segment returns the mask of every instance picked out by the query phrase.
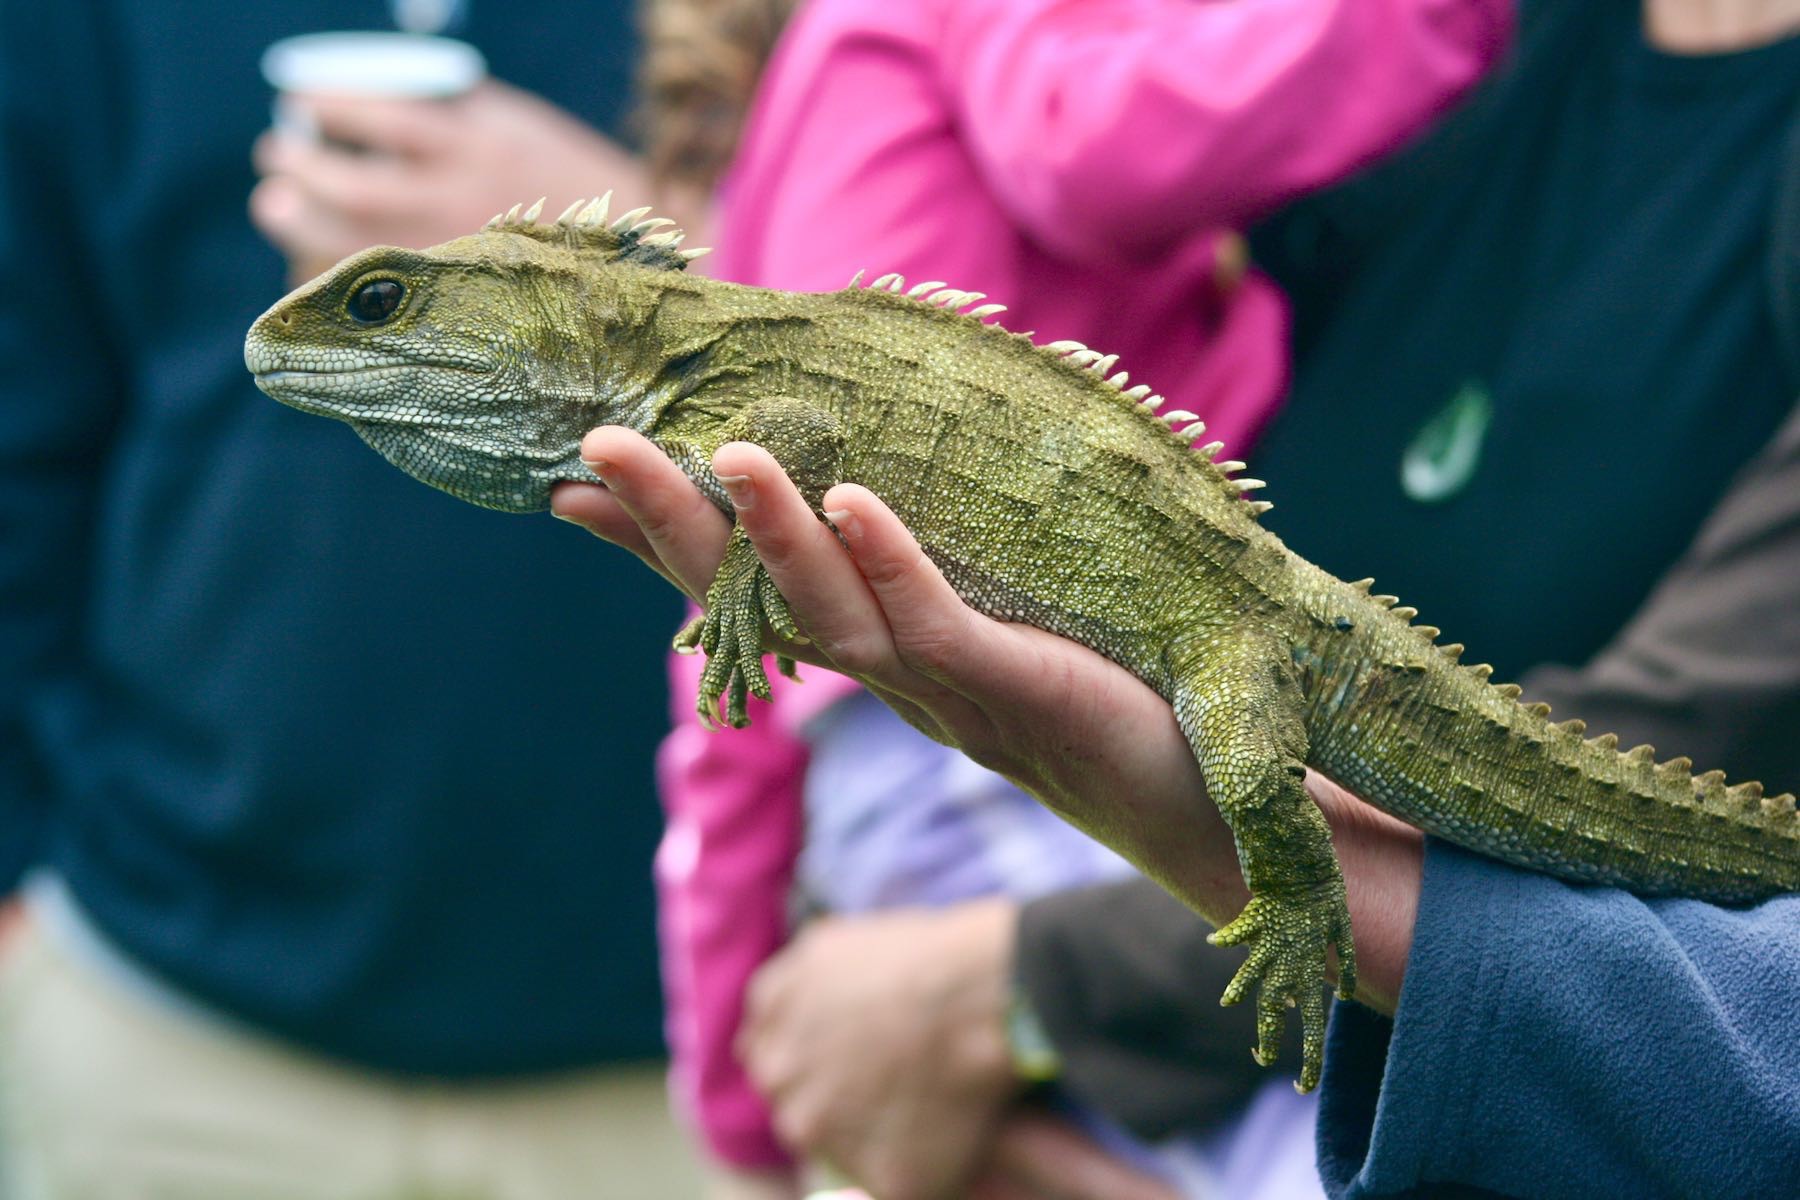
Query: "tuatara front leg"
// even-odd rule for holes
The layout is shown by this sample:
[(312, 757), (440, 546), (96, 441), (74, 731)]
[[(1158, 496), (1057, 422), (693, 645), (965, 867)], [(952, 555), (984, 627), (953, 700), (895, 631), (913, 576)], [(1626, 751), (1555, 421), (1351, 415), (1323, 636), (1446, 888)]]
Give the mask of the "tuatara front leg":
[[(725, 722), (738, 729), (748, 724), (747, 697), (771, 698), (770, 684), (762, 663), (765, 628), (786, 640), (798, 639), (800, 631), (787, 604), (764, 569), (741, 525), (733, 527), (722, 563), (706, 594), (703, 613), (688, 623), (673, 640), (677, 652), (703, 651), (708, 656), (695, 707), (704, 724), (717, 726), (721, 696), (725, 701)], [(822, 496), (840, 479), (845, 435), (836, 416), (823, 408), (787, 397), (773, 397), (753, 402), (725, 425), (713, 444), (744, 440), (761, 446), (775, 458), (816, 513), (821, 511)], [(777, 656), (780, 672), (795, 678), (795, 664), (789, 657)]]
[(1304, 1035), (1299, 1091), (1313, 1090), (1321, 1073), (1326, 1016), (1325, 999), (1327, 949), (1335, 943), (1339, 957), (1339, 997), (1350, 998), (1355, 988), (1354, 952), (1344, 885), (1325, 819), (1303, 787), (1307, 738), (1301, 719), (1302, 698), (1288, 653), (1272, 639), (1237, 629), (1188, 645), (1176, 659), (1174, 706), (1178, 722), (1198, 758), (1212, 798), (1233, 832), (1241, 868), (1252, 898), (1242, 912), (1209, 939), (1216, 945), (1248, 945), (1249, 955), (1221, 998), (1226, 1005), (1238, 1003), (1258, 984), (1258, 1062), (1267, 1065), (1276, 1057), (1286, 1007), (1298, 1007)]

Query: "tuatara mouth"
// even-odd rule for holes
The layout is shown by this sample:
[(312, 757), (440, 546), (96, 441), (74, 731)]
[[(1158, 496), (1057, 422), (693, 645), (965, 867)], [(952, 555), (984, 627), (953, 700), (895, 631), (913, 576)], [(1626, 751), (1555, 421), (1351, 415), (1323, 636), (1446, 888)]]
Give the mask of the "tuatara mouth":
[(340, 419), (374, 416), (366, 402), (346, 405), (345, 399), (358, 396), (371, 377), (398, 376), (417, 369), (410, 364), (391, 363), (350, 369), (320, 370), (281, 368), (255, 372), (253, 378), (258, 388), (279, 402), (306, 413)]
[(286, 366), (255, 371), (252, 378), (261, 391), (280, 402), (305, 413), (338, 419), (411, 424), (482, 424), (482, 419), (423, 422), (415, 410), (394, 407), (394, 397), (402, 393), (392, 385), (381, 386), (375, 396), (370, 394), (370, 379), (393, 379), (404, 386), (422, 371), (440, 372), (451, 371), (472, 375), (488, 375), (487, 370), (467, 367), (443, 367), (407, 360), (394, 360), (354, 367), (321, 370)]
[(292, 368), (274, 369), (255, 373), (254, 378), (259, 386), (297, 381), (317, 383), (354, 378), (358, 379), (416, 369), (420, 364), (395, 362), (349, 369), (319, 370)]

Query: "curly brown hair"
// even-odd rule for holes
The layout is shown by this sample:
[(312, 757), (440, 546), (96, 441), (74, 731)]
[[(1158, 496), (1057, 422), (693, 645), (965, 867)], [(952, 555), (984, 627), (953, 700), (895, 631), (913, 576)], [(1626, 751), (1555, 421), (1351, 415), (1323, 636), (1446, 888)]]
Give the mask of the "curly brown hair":
[(639, 17), (644, 42), (639, 71), (639, 129), (652, 181), (658, 187), (708, 192), (733, 156), (745, 115), (765, 64), (782, 29), (801, 0), (640, 0)]

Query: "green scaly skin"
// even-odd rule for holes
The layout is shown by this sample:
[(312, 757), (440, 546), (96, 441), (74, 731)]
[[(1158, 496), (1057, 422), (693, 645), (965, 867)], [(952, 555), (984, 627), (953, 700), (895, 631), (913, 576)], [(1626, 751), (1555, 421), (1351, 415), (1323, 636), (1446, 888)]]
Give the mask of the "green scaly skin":
[[(1043, 347), (985, 322), (993, 307), (960, 312), (979, 298), (927, 283), (904, 294), (894, 277), (828, 294), (790, 294), (688, 276), (678, 238), (635, 212), (608, 224), (602, 200), (547, 224), (515, 209), (480, 233), (425, 251), (373, 248), (279, 301), (249, 331), (245, 360), (265, 392), (300, 409), (348, 421), (374, 448), (420, 479), (473, 503), (513, 512), (542, 511), (557, 480), (592, 481), (577, 459), (580, 436), (598, 424), (624, 424), (650, 437), (729, 515), (709, 458), (727, 440), (754, 440), (777, 458), (815, 509), (830, 485), (854, 480), (882, 496), (973, 608), (1068, 636), (1114, 659), (1169, 700), (1234, 837), (1252, 900), (1213, 940), (1250, 948), (1225, 1002), (1259, 989), (1259, 1059), (1273, 1056), (1286, 1005), (1298, 1006), (1306, 1038), (1300, 1088), (1315, 1086), (1321, 1065), (1328, 949), (1338, 950), (1340, 996), (1354, 991), (1354, 954), (1344, 888), (1324, 819), (1301, 787), (1308, 763), (1401, 820), (1484, 854), (1570, 879), (1734, 904), (1800, 888), (1800, 826), (1792, 798), (1690, 772), (1686, 758), (1656, 763), (1648, 746), (1621, 754), (1610, 736), (1584, 740), (1581, 721), (1556, 723), (1472, 666), (1392, 599), (1334, 578), (1291, 553), (1256, 521), (1261, 509), (1212, 446), (1190, 448), (1200, 424), (1111, 372), (1114, 361), (1070, 342)], [(738, 528), (698, 619), (678, 636), (676, 647), (709, 655), (697, 707), (707, 720), (744, 724), (746, 696), (769, 694), (761, 659), (767, 627), (791, 639), (795, 622)], [(382, 280), (402, 289), (391, 314), (357, 305)]]

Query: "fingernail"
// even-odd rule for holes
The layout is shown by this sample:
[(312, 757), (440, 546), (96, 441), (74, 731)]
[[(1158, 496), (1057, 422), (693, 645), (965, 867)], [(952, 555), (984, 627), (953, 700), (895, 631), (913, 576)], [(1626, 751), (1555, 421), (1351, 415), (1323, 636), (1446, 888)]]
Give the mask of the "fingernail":
[(551, 515), (560, 520), (592, 533), (593, 529), (583, 521), (576, 517), (552, 511)]
[(832, 510), (823, 512), (825, 518), (846, 542), (854, 543), (860, 541), (864, 532), (858, 517), (851, 510)]
[(609, 486), (613, 484), (616, 472), (613, 464), (609, 460), (583, 458), (582, 462), (594, 475)]
[(717, 475), (718, 481), (735, 508), (741, 510), (751, 508), (755, 501), (755, 490), (750, 475)]

